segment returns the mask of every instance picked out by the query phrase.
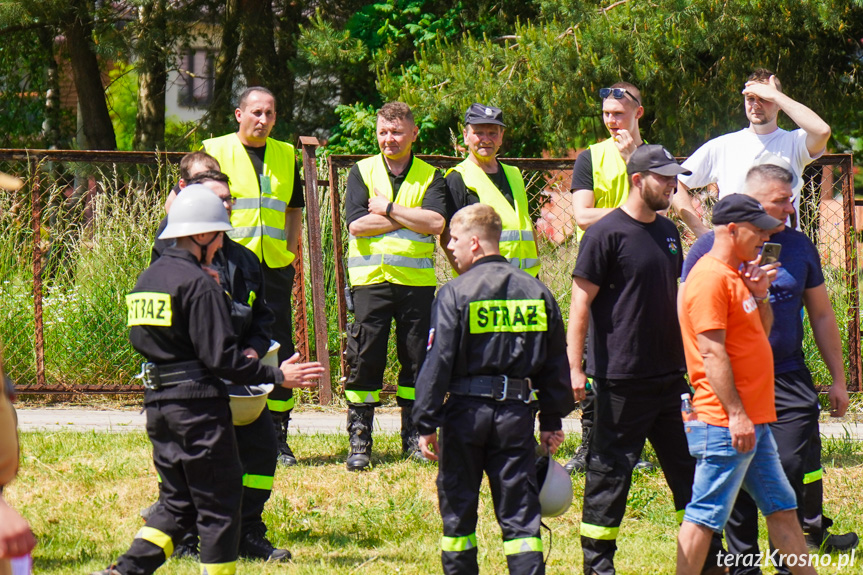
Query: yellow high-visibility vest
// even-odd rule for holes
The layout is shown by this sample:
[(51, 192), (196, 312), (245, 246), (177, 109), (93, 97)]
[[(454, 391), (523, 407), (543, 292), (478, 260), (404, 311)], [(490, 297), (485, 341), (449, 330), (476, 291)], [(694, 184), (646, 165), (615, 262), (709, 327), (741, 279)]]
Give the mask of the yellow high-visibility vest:
[[(386, 282), (410, 286), (436, 286), (434, 262), (435, 239), (433, 235), (421, 234), (404, 227), (384, 234), (362, 237), (350, 236), (347, 266), (350, 280), (353, 286), (371, 285)], [(395, 198), (382, 154), (359, 161), (357, 165), (363, 180), (369, 191), (369, 196), (373, 197), (375, 188), (384, 193), (393, 203), (410, 208), (421, 207), (425, 193), (433, 180), (437, 169), (414, 156), (409, 170)]]
[[(599, 143), (589, 146), (592, 166), (594, 202), (594, 208), (616, 208), (623, 204), (628, 197), (629, 187), (629, 179), (626, 165), (615, 144), (612, 137)], [(578, 240), (584, 235), (586, 231), (576, 226)]]
[(205, 150), (219, 161), (222, 171), (229, 175), (231, 194), (236, 198), (230, 219), (234, 229), (227, 233), (230, 237), (250, 250), (270, 268), (280, 268), (290, 265), (296, 256), (288, 250), (286, 240), (286, 212), (294, 189), (295, 161), (295, 152), (292, 145), (267, 137), (263, 173), (259, 185), (250, 156), (235, 132), (224, 136), (203, 141)]
[(466, 187), (476, 193), (481, 203), (492, 206), (501, 218), (503, 229), (500, 242), (500, 252), (511, 264), (536, 277), (540, 269), (540, 262), (538, 257), (532, 222), (529, 211), (524, 182), (520, 170), (512, 166), (498, 162), (503, 170), (513, 195), (515, 207), (511, 205), (483, 170), (468, 158), (461, 163), (450, 169), (447, 174), (454, 170), (461, 174)]

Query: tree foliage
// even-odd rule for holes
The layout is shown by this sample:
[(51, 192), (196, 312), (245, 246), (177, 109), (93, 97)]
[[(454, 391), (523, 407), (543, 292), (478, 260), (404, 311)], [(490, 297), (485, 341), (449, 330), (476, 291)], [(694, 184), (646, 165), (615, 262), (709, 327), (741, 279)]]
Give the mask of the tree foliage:
[(428, 118), (437, 127), (425, 137), (428, 149), (441, 150), (448, 148), (450, 131), (470, 102), (479, 101), (502, 107), (508, 119), (508, 155), (534, 155), (546, 150), (560, 151), (607, 137), (600, 120), (599, 89), (623, 78), (642, 88), (646, 113), (641, 125), (647, 140), (663, 143), (679, 154), (690, 153), (707, 138), (745, 126), (740, 93), (747, 76), (755, 66), (773, 69), (782, 80), (787, 93), (820, 113), (839, 133), (859, 131), (859, 106), (860, 40), (852, 33), (861, 29), (863, 10), (853, 1), (748, 0), (739, 2), (658, 0), (649, 3), (633, 0), (598, 4), (584, 1), (566, 2), (543, 0), (538, 19), (517, 24), (506, 38), (469, 37), (459, 42), (438, 41), (419, 50), (413, 62), (396, 73), (379, 73), (377, 86), (385, 99), (402, 99)]

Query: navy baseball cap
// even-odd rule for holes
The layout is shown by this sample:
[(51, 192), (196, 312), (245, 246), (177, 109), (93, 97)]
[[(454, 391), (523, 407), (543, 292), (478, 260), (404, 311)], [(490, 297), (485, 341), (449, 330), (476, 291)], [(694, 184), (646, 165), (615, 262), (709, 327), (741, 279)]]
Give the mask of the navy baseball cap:
[(503, 121), (503, 115), (502, 110), (498, 108), (477, 103), (473, 103), (467, 110), (465, 114), (465, 125), (476, 124), (494, 124), (506, 127)]
[(675, 158), (667, 149), (660, 145), (654, 145), (644, 144), (635, 149), (627, 164), (627, 173), (630, 174), (645, 172), (652, 172), (663, 176), (686, 175), (691, 175), (691, 171), (685, 169), (680, 166)]
[(739, 193), (729, 195), (719, 200), (713, 208), (712, 221), (713, 225), (726, 225), (730, 223), (750, 223), (764, 230), (771, 230), (783, 224), (783, 222), (767, 214), (762, 205), (752, 197)]

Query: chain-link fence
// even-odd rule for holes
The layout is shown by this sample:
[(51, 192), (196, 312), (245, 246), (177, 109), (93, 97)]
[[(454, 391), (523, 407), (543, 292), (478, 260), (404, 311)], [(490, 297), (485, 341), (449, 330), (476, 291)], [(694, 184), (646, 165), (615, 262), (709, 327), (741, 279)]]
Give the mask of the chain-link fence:
[[(854, 205), (851, 157), (847, 155), (829, 155), (821, 158), (807, 169), (801, 211), (801, 226), (817, 245), (822, 258), (828, 288), (842, 333), (850, 389), (859, 390), (860, 358), (860, 335), (857, 284), (857, 245), (854, 224)], [(515, 158), (502, 160), (519, 168), (524, 176), (531, 215), (537, 233), (541, 263), (540, 278), (554, 294), (564, 314), (568, 316), (571, 291), (571, 274), (577, 255), (577, 243), (574, 231), (569, 193), (573, 163), (573, 159), (545, 159)], [(336, 155), (328, 158), (329, 182), (328, 205), (323, 213), (332, 229), (332, 246), (335, 256), (327, 277), (329, 291), (335, 301), (339, 333), (340, 367), (343, 382), (348, 368), (344, 361), (345, 331), (350, 316), (345, 307), (344, 289), (346, 278), (344, 263), (348, 235), (344, 221), (344, 199), (348, 170), (365, 155)], [(829, 384), (829, 375), (821, 361), (807, 321), (805, 351), (818, 383)], [(436, 269), (439, 286), (452, 278), (452, 269), (438, 244), (436, 256)], [(387, 391), (394, 390), (398, 366), (391, 334), (390, 355), (385, 379)], [(445, 170), (460, 162), (461, 158), (434, 156), (418, 156), (436, 167)], [(692, 190), (703, 199), (705, 221), (709, 221), (710, 210), (715, 200), (715, 189)], [(696, 238), (678, 222), (686, 250)]]
[[(163, 200), (178, 179), (177, 164), (184, 154), (174, 153), (0, 150), (0, 171), (13, 174), (25, 181), (20, 191), (0, 193), (0, 334), (6, 371), (24, 393), (72, 393), (87, 392), (136, 393), (143, 390), (132, 377), (140, 370), (141, 359), (128, 342), (125, 295), (132, 289), (140, 272), (149, 264), (151, 246), (157, 226), (164, 215)], [(309, 352), (305, 314), (297, 314), (295, 339), (298, 351), (306, 358)], [(305, 309), (304, 279), (300, 267), (295, 295), (299, 309)]]
[[(141, 388), (130, 383), (141, 361), (129, 344), (124, 298), (149, 260), (149, 250), (157, 224), (163, 215), (163, 199), (177, 178), (176, 164), (183, 154), (0, 150), (0, 170), (23, 177), (26, 185), (18, 192), (0, 192), (0, 332), (7, 371), (26, 392), (138, 392)], [(346, 230), (343, 221), (343, 201), (347, 172), (362, 156), (333, 156), (315, 161), (315, 140), (303, 141), (308, 236), (304, 236), (295, 290), (295, 342), (303, 358), (329, 356), (333, 379), (345, 376), (344, 336), (348, 315), (344, 306)], [(807, 169), (800, 224), (818, 246), (845, 345), (850, 388), (859, 389), (860, 359), (857, 241), (850, 156), (825, 156)], [(542, 280), (550, 286), (564, 313), (568, 314), (572, 269), (577, 253), (568, 196), (572, 159), (509, 159), (524, 172), (531, 211), (539, 239)], [(828, 381), (807, 323), (806, 354), (818, 382)], [(438, 247), (437, 272), (440, 284), (453, 277), (448, 262)], [(462, 160), (449, 157), (423, 157), (432, 164), (445, 170)], [(328, 377), (316, 398), (325, 404), (332, 397)], [(395, 383), (397, 364), (393, 351), (386, 382)], [(318, 172), (329, 177), (318, 180)]]

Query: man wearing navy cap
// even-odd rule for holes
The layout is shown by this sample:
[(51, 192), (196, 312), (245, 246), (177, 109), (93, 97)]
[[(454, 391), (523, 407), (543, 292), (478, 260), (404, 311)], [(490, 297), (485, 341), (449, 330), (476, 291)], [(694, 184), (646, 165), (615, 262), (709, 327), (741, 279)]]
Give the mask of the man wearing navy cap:
[[(469, 151), (468, 158), (448, 171), (446, 177), (448, 192), (448, 212), (453, 215), (464, 206), (479, 203), (490, 205), (500, 216), (503, 223), (503, 230), (500, 240), (500, 253), (513, 265), (536, 277), (540, 268), (537, 246), (527, 200), (524, 181), (518, 168), (498, 162), (497, 155), (502, 143), (505, 128), (502, 111), (495, 107), (474, 103), (467, 110), (465, 116), (464, 141)], [(449, 233), (446, 229), (441, 238), (441, 245), (446, 246), (449, 240)], [(455, 270), (455, 263), (450, 252), (445, 250), (451, 263)]]
[[(567, 342), (572, 384), (576, 401), (583, 399), (588, 375), (593, 379), (596, 398), (596, 417), (587, 465), (581, 534), (585, 573), (613, 575), (616, 540), (624, 514), (633, 470), (647, 438), (652, 442), (670, 488), (678, 518), (690, 498), (696, 461), (689, 455), (679, 412), (681, 394), (690, 391), (685, 378), (685, 361), (676, 308), (677, 282), (683, 262), (682, 244), (675, 224), (657, 213), (669, 207), (679, 174), (687, 173), (668, 150), (658, 145), (642, 145), (635, 150), (628, 161), (629, 191), (625, 202), (591, 226), (582, 238), (574, 273)], [(586, 338), (588, 342), (586, 367), (581, 360)]]

